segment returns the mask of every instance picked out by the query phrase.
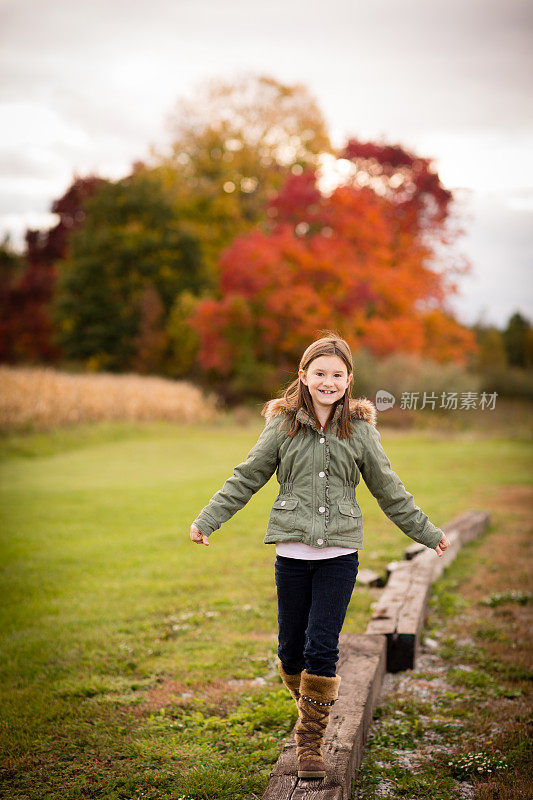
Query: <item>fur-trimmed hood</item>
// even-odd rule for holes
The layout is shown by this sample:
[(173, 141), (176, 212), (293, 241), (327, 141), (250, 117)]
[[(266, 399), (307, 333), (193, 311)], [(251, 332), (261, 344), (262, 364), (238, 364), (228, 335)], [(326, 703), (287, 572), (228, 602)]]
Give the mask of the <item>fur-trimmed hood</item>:
[[(363, 397), (358, 398), (350, 398), (350, 410), (353, 417), (363, 420), (376, 427), (377, 419), (377, 410), (373, 402)], [(284, 397), (274, 399), (270, 401), (264, 415), (267, 421), (275, 416), (282, 415), (288, 412), (288, 408)], [(334, 415), (333, 422), (340, 416), (340, 404), (336, 409)], [(308, 415), (304, 408), (297, 413), (308, 418)]]

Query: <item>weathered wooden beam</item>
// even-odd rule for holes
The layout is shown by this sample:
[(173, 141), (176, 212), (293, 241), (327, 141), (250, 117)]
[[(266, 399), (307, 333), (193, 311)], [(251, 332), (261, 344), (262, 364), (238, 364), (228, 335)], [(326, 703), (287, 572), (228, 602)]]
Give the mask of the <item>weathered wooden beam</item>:
[(490, 513), (472, 510), (464, 513), (451, 522), (441, 527), (450, 540), (451, 544), (440, 558), (431, 550), (426, 549), (413, 560), (422, 565), (431, 567), (431, 581), (433, 582), (439, 578), (443, 572), (454, 560), (462, 546), (477, 538), (490, 525)]
[(323, 751), (327, 774), (323, 780), (305, 780), (297, 778), (297, 766), (295, 728), (291, 733), (272, 772), (263, 800), (349, 800), (352, 780), (362, 760), (363, 748), (372, 719), (373, 710), (378, 700), (385, 669), (386, 646), (384, 637), (364, 634), (346, 634), (342, 633), (339, 642), (339, 659), (337, 671), (341, 678), (338, 700), (333, 707), (326, 733)]
[(315, 780), (307, 780), (309, 781), (300, 780), (298, 786), (296, 786), (290, 800), (346, 800), (342, 786), (332, 786), (328, 788), (321, 788), (317, 789), (316, 786), (319, 781)]
[(404, 551), (404, 560), (410, 560), (420, 553), (426, 549), (425, 546), (417, 542), (414, 542), (408, 546)]
[(392, 672), (414, 668), (419, 645), (419, 638), (425, 620), (431, 585), (442, 573), (445, 568), (453, 561), (463, 544), (476, 538), (489, 524), (490, 516), (487, 512), (467, 511), (442, 527), (451, 543), (441, 558), (434, 551), (426, 548), (416, 553), (411, 545), (408, 549), (410, 559), (399, 563), (397, 568), (391, 574), (389, 580), (380, 597), (366, 630), (367, 634), (381, 634), (387, 637), (387, 671)]
[(374, 611), (373, 616), (366, 629), (366, 634), (381, 634), (387, 637), (387, 656), (386, 665), (387, 671), (392, 672), (413, 668), (418, 646), (418, 640), (425, 616), (431, 587), (431, 565), (418, 564), (416, 558), (411, 561), (401, 562), (398, 567), (392, 574)]

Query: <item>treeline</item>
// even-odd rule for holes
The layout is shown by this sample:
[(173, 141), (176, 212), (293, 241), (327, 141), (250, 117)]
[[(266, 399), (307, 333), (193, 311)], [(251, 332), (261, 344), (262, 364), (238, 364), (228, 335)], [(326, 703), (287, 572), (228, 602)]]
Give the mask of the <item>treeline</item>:
[[(114, 182), (98, 176), (78, 177), (51, 209), (58, 217), (57, 225), (46, 231), (27, 231), (25, 253), (15, 254), (6, 239), (0, 251), (0, 362), (15, 364), (51, 364), (68, 370), (130, 372), (191, 379), (216, 390), (228, 401), (271, 394), (291, 375), (303, 348), (323, 329), (340, 329), (356, 353), (363, 350), (377, 357), (406, 352), (439, 364), (456, 364), (469, 369), (528, 369), (533, 358), (531, 325), (518, 314), (512, 317), (505, 331), (477, 326), (471, 330), (459, 324), (447, 307), (447, 300), (457, 289), (456, 279), (471, 268), (454, 247), (460, 231), (451, 192), (444, 187), (430, 161), (400, 147), (350, 139), (341, 150), (333, 150), (322, 114), (303, 85), (287, 86), (268, 77), (249, 77), (234, 84), (210, 83), (190, 103), (180, 102), (173, 120), (173, 145), (165, 152), (152, 151), (150, 163), (136, 163), (126, 178)], [(334, 171), (343, 176), (332, 191), (326, 187)]]

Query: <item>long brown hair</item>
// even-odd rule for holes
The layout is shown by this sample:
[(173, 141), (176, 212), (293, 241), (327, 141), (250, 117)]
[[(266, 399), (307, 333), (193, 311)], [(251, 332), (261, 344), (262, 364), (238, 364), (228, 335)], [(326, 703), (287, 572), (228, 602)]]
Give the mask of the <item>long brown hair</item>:
[[(319, 427), (320, 423), (317, 418), (309, 389), (298, 376), (286, 389), (282, 397), (266, 402), (260, 414), (265, 415), (271, 403), (282, 406), (291, 424), (286, 433), (293, 438), (302, 427), (306, 433), (306, 426), (296, 419), (297, 412), (303, 408)], [(353, 359), (349, 344), (335, 331), (322, 331), (327, 335), (315, 341), (306, 348), (300, 360), (299, 369), (307, 370), (313, 360), (321, 356), (337, 355), (345, 364), (348, 375), (353, 374)], [(338, 434), (339, 438), (349, 438), (352, 434), (352, 423), (350, 411), (350, 400), (353, 384), (353, 378), (347, 386), (344, 396), (332, 406), (325, 428), (329, 427), (333, 416), (338, 406), (342, 404), (342, 410), (338, 422), (339, 427)]]

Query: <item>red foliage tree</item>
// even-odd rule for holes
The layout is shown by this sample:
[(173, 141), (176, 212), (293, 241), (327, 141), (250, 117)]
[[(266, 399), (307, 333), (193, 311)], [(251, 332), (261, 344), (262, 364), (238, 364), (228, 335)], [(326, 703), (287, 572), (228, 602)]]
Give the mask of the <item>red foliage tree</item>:
[(95, 192), (102, 179), (94, 177), (83, 179), (77, 178), (64, 195), (52, 205), (52, 212), (60, 216), (58, 224), (47, 231), (27, 230), (25, 238), (26, 245), (22, 269), (16, 272), (4, 272), (0, 281), (0, 361), (12, 363), (21, 362), (56, 362), (60, 355), (60, 350), (53, 342), (53, 329), (47, 310), (53, 294), (55, 283), (55, 263), (65, 256), (70, 232), (82, 223), (85, 215), (83, 208), (85, 200)]
[[(389, 192), (369, 184), (359, 185), (356, 171), (354, 180), (336, 188), (328, 198), (318, 191), (313, 171), (290, 177), (279, 195), (271, 201), (268, 215), (272, 222), (270, 230), (257, 230), (235, 240), (219, 259), (221, 300), (202, 301), (191, 321), (200, 338), (200, 363), (204, 368), (225, 376), (238, 375), (240, 359), (276, 365), (278, 380), (286, 370), (292, 371), (301, 351), (320, 328), (340, 328), (356, 352), (362, 345), (379, 355), (403, 351), (461, 364), (475, 347), (473, 335), (455, 321), (446, 306), (447, 298), (457, 290), (452, 274), (466, 270), (469, 266), (441, 258), (437, 247), (449, 238), (450, 193), (443, 189), (426, 162), (421, 165), (398, 148), (391, 148), (379, 171), (371, 164), (377, 180), (389, 183)], [(412, 174), (401, 191), (398, 178), (390, 183), (400, 167)], [(350, 151), (355, 159), (355, 144)]]

